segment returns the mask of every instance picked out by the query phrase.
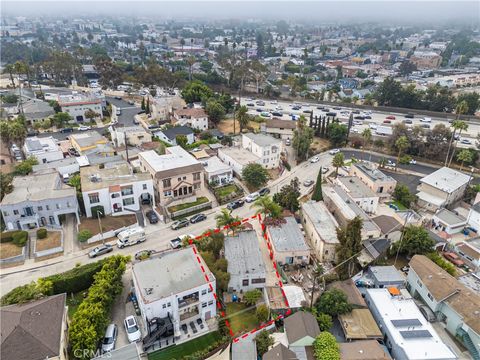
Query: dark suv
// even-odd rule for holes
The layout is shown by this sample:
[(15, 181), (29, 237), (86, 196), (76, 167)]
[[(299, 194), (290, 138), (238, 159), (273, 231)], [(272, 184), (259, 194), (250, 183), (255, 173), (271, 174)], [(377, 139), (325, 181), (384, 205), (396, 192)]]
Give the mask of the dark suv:
[(146, 212), (146, 216), (148, 219), (150, 223), (150, 224), (154, 224), (158, 223), (158, 219), (159, 220), (157, 215), (154, 210), (150, 210)]
[(227, 205), (227, 209), (232, 210), (236, 209), (243, 206), (244, 205), (244, 201), (242, 200), (237, 200), (232, 202)]

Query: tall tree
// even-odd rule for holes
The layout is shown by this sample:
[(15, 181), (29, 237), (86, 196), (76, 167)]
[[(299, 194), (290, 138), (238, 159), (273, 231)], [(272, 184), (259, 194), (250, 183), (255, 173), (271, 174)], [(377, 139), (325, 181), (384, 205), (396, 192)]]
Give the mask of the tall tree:
[(322, 167), (320, 167), (320, 169), (318, 173), (316, 182), (314, 190), (312, 197), (312, 200), (318, 201), (322, 201), (323, 200), (322, 187)]
[(205, 109), (209, 117), (209, 119), (212, 123), (217, 124), (225, 117), (226, 111), (222, 104), (217, 100), (212, 98), (212, 99), (208, 100)]
[(257, 208), (256, 214), (265, 214), (265, 216), (270, 218), (275, 219), (280, 217), (282, 213), (282, 207), (278, 204), (272, 200), (272, 199), (269, 195), (259, 196), (251, 206), (251, 208)]
[(249, 122), (250, 116), (248, 113), (248, 109), (244, 104), (242, 107), (241, 105), (237, 112), (237, 117), (240, 127), (240, 132), (247, 127)]
[(12, 178), (13, 177), (9, 174), (5, 174), (0, 172), (0, 201), (2, 200), (5, 195), (13, 191)]
[(336, 168), (335, 177), (338, 177), (338, 169), (344, 165), (344, 154), (341, 152), (337, 152), (339, 153), (335, 154), (332, 160), (332, 165)]
[(310, 146), (313, 140), (314, 130), (306, 125), (306, 118), (302, 115), (297, 122), (297, 129), (294, 130), (294, 134), (292, 144), (295, 150), (297, 155), (297, 159), (307, 159)]
[(220, 212), (215, 217), (217, 228), (222, 228), (226, 226), (228, 226), (227, 234), (229, 230), (231, 230), (233, 235), (235, 235), (235, 231), (240, 225), (240, 218), (232, 216), (230, 211), (226, 208), (222, 208)]
[(405, 136), (401, 136), (396, 140), (395, 145), (397, 149), (398, 153), (397, 154), (397, 164), (399, 163), (400, 157), (403, 152), (407, 149), (409, 148), (410, 144), (407, 137)]
[(430, 253), (433, 249), (435, 242), (431, 239), (427, 230), (420, 226), (410, 225), (404, 228), (401, 240), (395, 242), (392, 248), (392, 251), (395, 252), (403, 253), (409, 256), (412, 256), (416, 254), (423, 254)]
[(353, 275), (356, 262), (356, 255), (361, 251), (362, 247), (361, 231), (363, 224), (363, 220), (357, 216), (349, 222), (345, 228), (337, 228), (337, 236), (339, 243), (337, 247), (337, 259), (338, 265), (337, 272), (342, 280), (350, 277)]
[(465, 128), (466, 124), (462, 121), (459, 120), (460, 115), (465, 114), (468, 112), (468, 105), (466, 101), (461, 101), (463, 102), (458, 103), (455, 110), (456, 114), (456, 120), (452, 122), (452, 127), (454, 130), (451, 138), (449, 144), (445, 161), (445, 165), (443, 166), (447, 166), (452, 145), (452, 144), (454, 140), (456, 145), (456, 141), (455, 139), (457, 130), (459, 130), (463, 128)]
[(299, 210), (299, 202), (298, 198), (300, 197), (300, 186), (298, 178), (291, 179), (290, 184), (282, 186), (279, 192), (275, 193), (273, 197), (273, 200), (285, 209), (287, 209), (291, 212), (294, 213)]
[(369, 128), (365, 128), (362, 133), (362, 137), (364, 140), (364, 149), (367, 148), (369, 148), (372, 138), (372, 133), (370, 129)]
[[(460, 138), (462, 132), (468, 130), (469, 125), (464, 121), (459, 120), (453, 123), (456, 123), (452, 125), (455, 129), (452, 136), (453, 138), (457, 137), (455, 136), (456, 130), (459, 130), (457, 139)], [(448, 163), (448, 167), (450, 167), (456, 151), (456, 145), (458, 140), (453, 140), (455, 141), (453, 146), (451, 150), (451, 154), (450, 159)]]
[(457, 155), (456, 157), (457, 161), (461, 162), (460, 172), (461, 171), (463, 170), (464, 163), (470, 164), (471, 163), (473, 159), (473, 155), (471, 151), (468, 149), (462, 149)]
[(267, 171), (261, 164), (255, 163), (250, 163), (245, 166), (242, 171), (242, 177), (245, 181), (249, 187), (257, 189), (265, 185), (269, 179), (269, 175)]

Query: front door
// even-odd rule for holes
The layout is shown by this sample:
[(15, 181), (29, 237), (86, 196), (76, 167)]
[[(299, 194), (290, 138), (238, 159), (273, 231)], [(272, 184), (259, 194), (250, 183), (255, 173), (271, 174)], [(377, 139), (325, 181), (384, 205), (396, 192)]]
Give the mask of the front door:
[(205, 320), (209, 320), (211, 317), (211, 311), (207, 311), (205, 314)]

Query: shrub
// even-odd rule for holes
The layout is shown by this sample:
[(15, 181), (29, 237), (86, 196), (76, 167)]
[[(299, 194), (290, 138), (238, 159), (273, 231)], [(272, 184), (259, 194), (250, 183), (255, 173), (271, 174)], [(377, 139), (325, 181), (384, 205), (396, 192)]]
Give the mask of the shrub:
[(39, 228), (41, 229), (38, 229), (36, 233), (37, 237), (37, 239), (45, 239), (47, 236), (47, 229), (43, 228)]
[(409, 164), (409, 163), (412, 159), (413, 158), (409, 155), (406, 154), (402, 156), (399, 159), (399, 163), (402, 164)]
[(314, 342), (313, 346), (314, 348), (314, 352), (316, 359), (340, 360), (340, 351), (339, 346), (334, 336), (328, 332), (321, 332), (317, 337)]
[(443, 269), (449, 273), (450, 275), (455, 276), (456, 274), (456, 269), (454, 265), (435, 252), (431, 252), (433, 253), (428, 253), (426, 256), (436, 264)]
[(6, 231), (8, 232), (4, 232), (0, 233), (0, 243), (7, 243), (12, 241), (13, 239), (13, 234), (14, 234), (18, 231)]
[(13, 243), (19, 247), (24, 247), (28, 239), (28, 232), (26, 231), (16, 231), (18, 232), (14, 233), (12, 238)]
[(88, 230), (83, 230), (79, 232), (77, 236), (78, 241), (83, 243), (84, 242), (85, 242), (94, 235)]
[(268, 320), (269, 316), (269, 311), (266, 305), (262, 304), (258, 306), (256, 310), (256, 316), (259, 322), (262, 323)]

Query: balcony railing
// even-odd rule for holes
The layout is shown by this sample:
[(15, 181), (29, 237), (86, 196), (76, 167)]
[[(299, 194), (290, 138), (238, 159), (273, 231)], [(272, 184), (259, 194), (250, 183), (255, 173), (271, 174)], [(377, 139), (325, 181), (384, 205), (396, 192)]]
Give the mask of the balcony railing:
[(182, 314), (180, 314), (180, 321), (183, 321), (187, 319), (192, 317), (200, 315), (199, 314), (199, 312), (198, 307), (195, 307), (193, 311), (188, 311)]
[(178, 299), (178, 307), (180, 308), (184, 308), (184, 307), (192, 305), (200, 301), (198, 297), (191, 297), (189, 298)]

